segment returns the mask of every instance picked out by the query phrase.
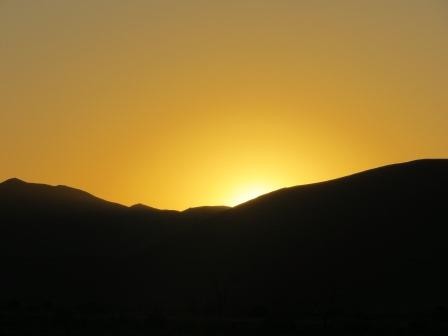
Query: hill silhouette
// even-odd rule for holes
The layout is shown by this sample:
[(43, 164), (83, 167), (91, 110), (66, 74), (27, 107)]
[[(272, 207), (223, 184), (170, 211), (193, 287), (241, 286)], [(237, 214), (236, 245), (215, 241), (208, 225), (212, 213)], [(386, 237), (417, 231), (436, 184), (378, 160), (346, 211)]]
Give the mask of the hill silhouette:
[(52, 210), (60, 210), (65, 209), (73, 211), (78, 210), (122, 208), (123, 206), (118, 204), (106, 201), (98, 198), (84, 191), (61, 185), (55, 186), (51, 186), (43, 184), (33, 183), (28, 183), (16, 178), (12, 178), (0, 184), (0, 199), (3, 205), (7, 204), (11, 206), (18, 206), (38, 208), (52, 208)]
[(434, 158), (387, 166), (325, 182), (282, 189), (262, 196), (233, 208), (221, 207), (198, 207), (181, 212), (156, 209), (141, 205), (127, 207), (99, 199), (87, 193), (69, 187), (34, 184), (13, 179), (0, 183), (1, 259), (4, 275), (4, 285), (0, 288), (2, 298), (26, 301), (52, 300), (66, 306), (74, 306), (83, 302), (94, 302), (98, 305), (132, 306), (147, 305), (172, 313), (205, 314), (224, 316), (250, 316), (268, 313), (285, 316), (305, 311), (327, 311), (337, 310), (370, 312), (401, 311), (418, 311), (448, 304), (448, 276), (445, 271), (448, 249), (447, 238), (448, 160)]

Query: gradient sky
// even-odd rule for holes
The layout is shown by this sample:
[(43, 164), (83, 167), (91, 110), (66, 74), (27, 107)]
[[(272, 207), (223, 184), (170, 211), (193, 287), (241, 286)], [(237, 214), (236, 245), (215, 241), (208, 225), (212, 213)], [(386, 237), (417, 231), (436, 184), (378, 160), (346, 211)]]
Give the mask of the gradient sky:
[(448, 1), (442, 0), (151, 0), (0, 0), (0, 180), (16, 176), (28, 181), (71, 185), (107, 199), (127, 204), (141, 202), (155, 207), (178, 209), (201, 205), (234, 204), (251, 196), (283, 187), (328, 179), (385, 164), (427, 157), (448, 157)]

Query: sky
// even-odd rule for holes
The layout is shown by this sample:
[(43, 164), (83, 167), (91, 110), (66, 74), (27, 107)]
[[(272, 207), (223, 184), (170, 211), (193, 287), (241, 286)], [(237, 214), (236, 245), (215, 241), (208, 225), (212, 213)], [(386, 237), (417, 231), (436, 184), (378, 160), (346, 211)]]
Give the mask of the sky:
[(422, 158), (448, 157), (448, 2), (444, 0), (86, 0), (0, 0), (0, 180), (16, 177), (32, 182), (69, 185), (122, 204), (142, 203), (161, 208), (180, 209), (203, 205), (233, 205), (266, 192), (285, 187), (327, 180), (382, 165)]

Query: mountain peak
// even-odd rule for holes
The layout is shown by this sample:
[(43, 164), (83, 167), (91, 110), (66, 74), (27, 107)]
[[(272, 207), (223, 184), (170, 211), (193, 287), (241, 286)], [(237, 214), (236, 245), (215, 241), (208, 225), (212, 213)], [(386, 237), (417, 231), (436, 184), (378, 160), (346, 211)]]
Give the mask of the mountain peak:
[(0, 184), (11, 185), (26, 184), (26, 182), (18, 178), (12, 178), (8, 179), (1, 183)]
[(160, 209), (155, 208), (141, 203), (137, 203), (137, 204), (132, 205), (128, 208), (136, 210), (155, 211), (160, 211)]
[(212, 213), (216, 213), (224, 211), (229, 209), (232, 207), (226, 206), (199, 206), (197, 207), (192, 207), (187, 209), (182, 212), (185, 213), (205, 213), (203, 212)]

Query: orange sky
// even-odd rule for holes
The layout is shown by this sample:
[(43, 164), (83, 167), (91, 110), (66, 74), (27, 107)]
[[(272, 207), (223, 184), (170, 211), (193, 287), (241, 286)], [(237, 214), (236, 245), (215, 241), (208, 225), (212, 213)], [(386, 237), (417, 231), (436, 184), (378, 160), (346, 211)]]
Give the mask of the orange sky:
[(127, 204), (141, 202), (156, 207), (178, 209), (201, 205), (234, 204), (261, 193), (283, 187), (328, 179), (384, 164), (426, 157), (448, 157), (448, 3), (443, 0), (307, 0), (228, 0), (224, 1), (196, 0), (88, 0), (0, 0), (0, 179), (15, 177), (44, 183), (72, 185), (107, 199)]

